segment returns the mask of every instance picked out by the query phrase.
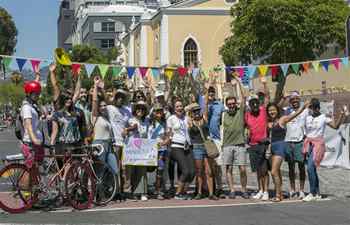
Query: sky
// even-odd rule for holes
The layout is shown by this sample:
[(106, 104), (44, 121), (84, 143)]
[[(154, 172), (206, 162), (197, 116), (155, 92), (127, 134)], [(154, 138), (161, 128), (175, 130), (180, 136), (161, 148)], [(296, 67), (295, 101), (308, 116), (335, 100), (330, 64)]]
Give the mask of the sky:
[(6, 9), (13, 18), (18, 31), (16, 51), (13, 55), (31, 58), (48, 59), (53, 58), (53, 51), (57, 45), (57, 22), (59, 11), (60, 0), (0, 0), (0, 6)]

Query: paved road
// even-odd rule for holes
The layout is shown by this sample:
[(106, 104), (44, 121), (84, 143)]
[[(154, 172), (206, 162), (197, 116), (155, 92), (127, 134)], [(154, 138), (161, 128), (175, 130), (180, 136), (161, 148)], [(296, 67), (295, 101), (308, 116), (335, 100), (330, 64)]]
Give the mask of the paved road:
[(332, 200), (309, 203), (283, 203), (265, 204), (243, 205), (232, 205), (226, 206), (179, 208), (133, 209), (119, 210), (101, 211), (77, 212), (27, 213), (19, 215), (10, 215), (0, 214), (0, 223), (41, 224), (47, 223), (54, 224), (100, 224), (141, 225), (162, 225), (166, 224), (173, 225), (230, 225), (234, 224), (247, 225), (310, 225), (346, 225), (350, 224), (350, 200)]

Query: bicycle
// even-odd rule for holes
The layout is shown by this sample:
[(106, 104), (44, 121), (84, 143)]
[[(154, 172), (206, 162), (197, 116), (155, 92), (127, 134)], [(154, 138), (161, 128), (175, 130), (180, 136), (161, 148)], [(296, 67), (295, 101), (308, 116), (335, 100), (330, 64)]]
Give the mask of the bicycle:
[[(94, 194), (95, 182), (90, 171), (86, 166), (75, 159), (83, 156), (80, 154), (72, 154), (68, 153), (64, 155), (56, 155), (54, 150), (50, 155), (45, 155), (44, 159), (48, 159), (46, 165), (40, 166), (35, 162), (30, 170), (25, 164), (20, 163), (18, 159), (6, 165), (0, 172), (0, 208), (10, 213), (21, 213), (32, 207), (41, 200), (46, 200), (54, 203), (56, 207), (62, 206), (66, 199), (74, 209), (85, 209), (91, 207)], [(56, 158), (64, 158), (64, 164), (60, 169)], [(43, 146), (49, 149), (50, 146)], [(42, 170), (39, 173), (39, 168)]]

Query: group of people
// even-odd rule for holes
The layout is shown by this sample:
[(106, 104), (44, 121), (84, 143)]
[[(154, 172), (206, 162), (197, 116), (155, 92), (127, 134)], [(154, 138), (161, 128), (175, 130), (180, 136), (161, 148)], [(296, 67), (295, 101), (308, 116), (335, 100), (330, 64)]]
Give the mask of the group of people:
[[(100, 159), (111, 168), (120, 181), (120, 192), (126, 198), (146, 200), (150, 199), (148, 173), (155, 173), (154, 196), (160, 200), (170, 197), (180, 200), (191, 198), (200, 199), (207, 197), (213, 201), (223, 197), (236, 198), (237, 191), (234, 184), (233, 169), (239, 168), (241, 188), (241, 197), (247, 199), (251, 197), (255, 199), (269, 200), (269, 177), (272, 176), (275, 189), (274, 201), (278, 202), (283, 200), (281, 166), (284, 160), (289, 163), (290, 197), (297, 197), (306, 201), (316, 200), (320, 198), (319, 183), (317, 169), (325, 153), (324, 133), (326, 125), (337, 129), (344, 120), (347, 109), (343, 109), (336, 121), (320, 113), (320, 100), (312, 99), (301, 104), (301, 99), (297, 91), (277, 102), (271, 102), (265, 79), (260, 80), (265, 90), (246, 96), (239, 78), (235, 77), (232, 83), (237, 91), (234, 95), (226, 96), (223, 100), (218, 99), (215, 86), (206, 85), (205, 94), (194, 93), (189, 105), (184, 105), (184, 99), (173, 95), (168, 99), (163, 91), (158, 90), (152, 95), (141, 90), (136, 90), (130, 99), (130, 90), (120, 87), (106, 88), (100, 76), (94, 76), (93, 86), (88, 90), (82, 86), (78, 75), (74, 90), (60, 88), (56, 75), (56, 64), (49, 66), (53, 95), (52, 110), (43, 115), (38, 104), (41, 87), (38, 79), (24, 83), (25, 97), (20, 114), (24, 129), (22, 149), (28, 167), (35, 161), (40, 162), (43, 157), (42, 143), (45, 141), (39, 121), (44, 118), (48, 123), (49, 143), (54, 147), (57, 154), (91, 143), (103, 145), (105, 150)], [(123, 165), (122, 160), (123, 147), (133, 138), (156, 139), (158, 143), (158, 163), (157, 167)], [(256, 173), (258, 182), (257, 193), (251, 196), (247, 189), (247, 168), (249, 161), (252, 173)], [(205, 141), (212, 140), (219, 150), (219, 158), (208, 157)], [(300, 186), (297, 192), (295, 181), (295, 165), (299, 168)], [(310, 187), (310, 193), (305, 195), (306, 164)], [(195, 195), (188, 195), (189, 187), (195, 181)], [(223, 192), (223, 171), (229, 191)], [(35, 149), (35, 155), (29, 149)]]

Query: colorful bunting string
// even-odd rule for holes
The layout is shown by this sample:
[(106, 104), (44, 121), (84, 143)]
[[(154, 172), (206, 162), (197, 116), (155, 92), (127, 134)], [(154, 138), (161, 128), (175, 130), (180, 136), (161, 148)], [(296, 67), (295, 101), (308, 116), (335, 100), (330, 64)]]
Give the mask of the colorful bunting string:
[(41, 60), (37, 60), (31, 59), (33, 60), (30, 60), (32, 67), (32, 68), (34, 72), (38, 72), (39, 70), (39, 66), (41, 62)]
[(325, 61), (327, 60), (323, 61), (320, 62), (323, 68), (326, 72), (328, 72), (329, 62), (330, 61)]
[(313, 61), (312, 64), (315, 71), (318, 72), (319, 70), (319, 63), (321, 62), (317, 61)]
[(253, 78), (256, 71), (256, 69), (257, 67), (253, 65), (249, 66), (248, 67), (248, 74), (249, 78)]
[(126, 67), (127, 72), (129, 80), (130, 79), (133, 77), (133, 76), (136, 68), (134, 67)]
[(122, 70), (122, 67), (119, 67), (115, 66), (113, 67), (112, 68), (112, 76), (114, 77), (118, 77), (120, 74)]
[(4, 57), (3, 60), (4, 65), (6, 70), (9, 70), (10, 69), (10, 65), (12, 61), (12, 58), (8, 57)]
[(280, 66), (284, 76), (286, 76), (288, 74), (289, 64), (284, 64), (280, 65)]
[(334, 66), (337, 71), (339, 70), (339, 67), (340, 59), (335, 59), (331, 60), (331, 62)]
[(300, 64), (291, 64), (291, 67), (293, 71), (296, 75), (298, 75), (300, 68)]
[(268, 70), (268, 66), (266, 65), (260, 65), (259, 64), (258, 69), (260, 73), (260, 76), (266, 76), (266, 74)]
[(159, 68), (152, 68), (151, 70), (152, 74), (155, 79), (159, 79), (160, 73), (160, 72)]
[(308, 73), (309, 69), (309, 67), (310, 63), (308, 61), (307, 63), (303, 63), (302, 66), (305, 73)]
[(100, 71), (100, 73), (103, 79), (104, 79), (106, 75), (109, 68), (109, 65), (103, 64), (99, 64), (98, 67)]
[(188, 70), (186, 67), (178, 67), (177, 71), (179, 74), (179, 75), (183, 77), (184, 76), (187, 74)]
[(95, 64), (84, 64), (86, 72), (87, 72), (87, 76), (90, 78), (92, 73), (94, 70), (96, 66)]
[(346, 69), (349, 65), (349, 57), (345, 57), (341, 59), (343, 65)]
[(81, 64), (74, 64), (74, 63), (71, 65), (72, 73), (74, 76), (78, 75), (81, 67)]
[(139, 70), (140, 73), (142, 78), (144, 78), (146, 76), (148, 69), (147, 67), (140, 67)]
[(175, 69), (173, 68), (165, 68), (164, 72), (166, 77), (170, 80), (172, 79)]
[(24, 66), (27, 61), (27, 59), (23, 58), (16, 58), (16, 61), (20, 72), (22, 72), (22, 70)]

